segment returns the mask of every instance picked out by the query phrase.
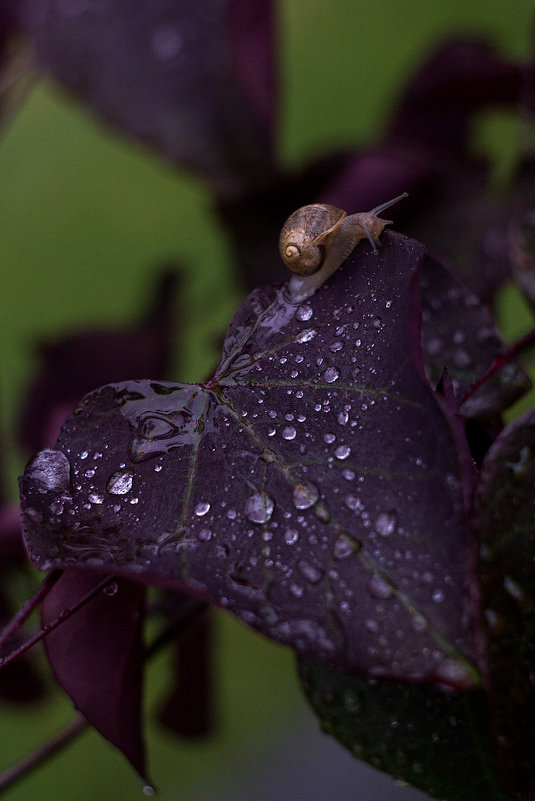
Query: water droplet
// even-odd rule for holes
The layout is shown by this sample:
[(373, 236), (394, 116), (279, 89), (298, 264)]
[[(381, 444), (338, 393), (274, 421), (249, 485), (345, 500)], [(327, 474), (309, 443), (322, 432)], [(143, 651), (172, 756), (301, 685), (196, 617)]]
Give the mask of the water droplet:
[(80, 453), (80, 459), (83, 460), (87, 459), (88, 455), (89, 455), (88, 451), (85, 450)]
[(195, 508), (194, 512), (196, 516), (201, 517), (207, 514), (211, 508), (211, 504), (208, 502), (199, 502)]
[(351, 448), (347, 445), (343, 445), (338, 447), (335, 451), (336, 458), (340, 460), (344, 460), (349, 457), (351, 452)]
[(230, 519), (232, 520), (236, 518), (237, 514), (236, 510), (232, 508), (230, 509), (228, 509), (226, 514), (228, 519)]
[(296, 430), (294, 427), (290, 426), (289, 427), (285, 427), (283, 430), (282, 435), (285, 440), (292, 440), (295, 438), (296, 434)]
[(342, 474), (343, 478), (349, 481), (353, 480), (355, 477), (355, 472), (349, 469), (343, 469)]
[(296, 313), (297, 319), (303, 322), (311, 319), (313, 315), (313, 311), (312, 307), (306, 304), (302, 304), (298, 309)]
[(36, 454), (36, 455), (29, 464), (27, 469), (29, 477), (48, 490), (53, 490), (60, 491), (68, 488), (70, 481), (70, 464), (68, 459), (64, 453), (58, 450), (50, 449), (45, 449)]
[(310, 341), (316, 336), (317, 332), (315, 329), (305, 329), (300, 332), (296, 338), (296, 342), (301, 343), (305, 343)]
[(378, 515), (375, 522), (375, 528), (378, 534), (386, 537), (394, 533), (397, 523), (397, 517), (396, 512), (392, 510), (393, 511), (383, 512)]
[(104, 497), (102, 494), (96, 493), (90, 493), (88, 496), (88, 501), (92, 504), (103, 504), (104, 502)]
[(286, 544), (291, 545), (295, 544), (299, 537), (299, 532), (295, 529), (290, 528), (286, 529), (284, 537)]
[(163, 62), (168, 61), (176, 57), (182, 48), (183, 42), (183, 37), (176, 29), (169, 25), (161, 27), (153, 33), (151, 43), (153, 52), (157, 59)]
[(302, 598), (304, 593), (303, 587), (302, 586), (295, 583), (291, 583), (289, 587), (289, 591), (297, 598)]
[(374, 574), (371, 579), (368, 586), (370, 593), (376, 598), (385, 600), (391, 598), (394, 593), (393, 587), (386, 582), (378, 574)]
[(333, 383), (338, 379), (340, 375), (339, 370), (335, 367), (330, 367), (325, 370), (324, 375), (324, 380), (328, 383)]
[(335, 435), (331, 433), (326, 433), (323, 438), (325, 443), (327, 444), (331, 444), (336, 440), (336, 436)]
[(199, 531), (198, 536), (199, 540), (204, 542), (209, 541), (212, 535), (212, 533), (210, 529), (204, 528)]
[(339, 424), (344, 425), (346, 425), (349, 420), (349, 413), (345, 410), (338, 414), (338, 420)]
[(332, 343), (329, 347), (332, 353), (333, 352), (337, 352), (343, 349), (344, 345), (345, 344), (341, 341), (337, 341)]
[(260, 523), (265, 523), (269, 521), (273, 513), (274, 507), (274, 503), (270, 496), (264, 491), (255, 492), (255, 493), (246, 500), (245, 505), (245, 514), (251, 522)]
[(364, 508), (359, 496), (349, 495), (345, 497), (345, 503), (348, 508), (354, 511), (360, 511)]
[(134, 472), (132, 468), (128, 468), (119, 470), (112, 474), (108, 480), (106, 486), (107, 491), (112, 494), (121, 495), (128, 493), (131, 489), (133, 484), (133, 478)]
[(319, 500), (319, 489), (314, 483), (307, 481), (303, 481), (294, 485), (293, 492), (293, 501), (295, 508), (303, 510), (311, 507)]
[(444, 600), (445, 596), (443, 591), (439, 589), (438, 589), (433, 592), (432, 597), (433, 602), (437, 603), (438, 604), (442, 603)]
[(112, 597), (116, 595), (119, 589), (119, 587), (116, 581), (111, 581), (110, 583), (106, 585), (103, 589), (103, 593), (108, 596)]
[(345, 559), (358, 552), (362, 546), (359, 540), (355, 539), (344, 533), (339, 536), (335, 542), (333, 552), (336, 559), (341, 560)]
[(317, 584), (321, 579), (323, 575), (323, 571), (320, 570), (313, 565), (309, 562), (305, 560), (301, 560), (298, 564), (298, 568), (302, 575), (309, 583), (313, 584)]

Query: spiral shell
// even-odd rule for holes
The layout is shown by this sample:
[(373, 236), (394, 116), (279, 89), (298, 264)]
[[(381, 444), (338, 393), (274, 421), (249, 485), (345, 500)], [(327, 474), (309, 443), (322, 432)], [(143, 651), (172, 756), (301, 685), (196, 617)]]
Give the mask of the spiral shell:
[(300, 275), (310, 275), (320, 269), (325, 257), (325, 244), (338, 227), (342, 219), (346, 216), (346, 212), (333, 206), (322, 204), (313, 204), (299, 208), (287, 219), (281, 231), (279, 242), (279, 249), (282, 260), (291, 271)]

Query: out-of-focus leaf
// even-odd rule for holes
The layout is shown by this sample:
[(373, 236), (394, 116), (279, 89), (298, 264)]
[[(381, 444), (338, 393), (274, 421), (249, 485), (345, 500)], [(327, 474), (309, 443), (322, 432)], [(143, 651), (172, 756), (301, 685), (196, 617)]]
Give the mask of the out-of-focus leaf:
[[(48, 635), (45, 641), (47, 656), (57, 679), (76, 707), (99, 732), (122, 752), (142, 777), (146, 777), (144, 747), (141, 729), (141, 705), (143, 652), (142, 633), (144, 598), (144, 589), (141, 585), (122, 579), (111, 584), (112, 593), (100, 593)], [(45, 627), (63, 611), (82, 599), (103, 578), (96, 571), (71, 569), (65, 571), (42, 603), (42, 622)]]
[(41, 353), (44, 364), (27, 391), (19, 425), (19, 440), (30, 453), (54, 442), (65, 419), (82, 397), (97, 386), (113, 381), (125, 380), (133, 375), (168, 375), (173, 338), (179, 334), (179, 322), (177, 312), (177, 274), (166, 270), (158, 278), (148, 309), (139, 323), (126, 330), (115, 329), (77, 333), (42, 346)]
[[(83, 4), (52, 0), (26, 0), (20, 3), (19, 21), (22, 28), (33, 39), (37, 64), (88, 104), (107, 122), (129, 136), (147, 143), (175, 164), (197, 170), (224, 194), (233, 194), (245, 180), (252, 182), (269, 173), (270, 132), (264, 131), (257, 112), (267, 104), (264, 79), (249, 79), (246, 90), (243, 84), (245, 49), (239, 42), (245, 33), (236, 22), (237, 0), (142, 0), (126, 3), (116, 0), (93, 0)], [(263, 56), (248, 66), (252, 72), (266, 73), (264, 55), (267, 48), (256, 25), (255, 40), (263, 43)], [(255, 93), (255, 109), (248, 103), (251, 91)], [(260, 22), (270, 16), (259, 11)]]
[(503, 431), (489, 451), (483, 465), (478, 493), (474, 524), (482, 540), (482, 555), (480, 568), (482, 603), (488, 630), (488, 647), (487, 651), (489, 696), (501, 768), (514, 798), (531, 798), (535, 791), (533, 756), (535, 749), (535, 731), (533, 725), (535, 712), (535, 413), (532, 409)]
[[(485, 694), (483, 690), (455, 692), (438, 687), (367, 680), (310, 660), (300, 659), (299, 670), (304, 690), (321, 723), (324, 732), (334, 736), (357, 758), (419, 788), (434, 797), (448, 801), (507, 801), (508, 797), (500, 788), (489, 728)], [(359, 795), (357, 787), (353, 798), (357, 801)]]

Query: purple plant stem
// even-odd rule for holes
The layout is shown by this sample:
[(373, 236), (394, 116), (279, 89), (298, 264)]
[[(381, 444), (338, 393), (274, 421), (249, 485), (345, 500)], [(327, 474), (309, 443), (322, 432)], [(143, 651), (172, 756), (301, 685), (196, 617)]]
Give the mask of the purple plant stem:
[(97, 584), (74, 605), (63, 610), (53, 621), (43, 628), (4, 658), (0, 658), (0, 669), (13, 662), (67, 619), (73, 614), (80, 609), (114, 580), (112, 576), (107, 576)]
[(39, 746), (5, 771), (0, 776), (0, 794), (12, 786), (19, 780), (25, 777), (44, 762), (74, 740), (89, 725), (83, 716), (78, 715), (61, 731), (45, 743)]
[(524, 336), (515, 342), (508, 350), (492, 363), (482, 376), (475, 382), (459, 401), (459, 408), (493, 375), (516, 356), (520, 351), (532, 344), (535, 340), (535, 328)]
[[(62, 574), (62, 570), (51, 570), (44, 579), (41, 585), (32, 597), (27, 600), (11, 620), (0, 633), (0, 649), (18, 632), (29, 617), (52, 588)], [(0, 665), (4, 664), (0, 659)]]

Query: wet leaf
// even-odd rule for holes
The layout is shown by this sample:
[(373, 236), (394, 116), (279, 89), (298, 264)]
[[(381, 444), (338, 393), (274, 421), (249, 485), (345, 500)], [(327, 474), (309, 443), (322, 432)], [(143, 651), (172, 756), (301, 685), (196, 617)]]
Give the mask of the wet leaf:
[(88, 396), (66, 423), (54, 450), (43, 451), (31, 461), (22, 480), (26, 544), (37, 567), (95, 564), (136, 578), (193, 593), (232, 611), (248, 624), (303, 653), (370, 676), (435, 680), (461, 686), (477, 681), (472, 660), (470, 587), (476, 546), (465, 526), (465, 479), (452, 422), (423, 377), (418, 306), (418, 270), (424, 249), (415, 241), (389, 233), (378, 258), (364, 244), (316, 295), (297, 307), (283, 287), (265, 287), (252, 293), (232, 321), (215, 377), (200, 386), (135, 380), (108, 386)]
[(482, 605), (487, 625), (488, 644), (487, 649), (489, 694), (498, 750), (502, 771), (515, 798), (529, 798), (534, 792), (533, 754), (535, 747), (533, 723), (535, 712), (535, 527), (535, 410), (532, 409), (504, 430), (489, 451), (484, 463), (477, 495), (475, 526), (482, 538), (482, 557), (480, 566)]
[[(434, 797), (448, 801), (507, 801), (508, 796), (500, 789), (489, 729), (485, 692), (481, 690), (471, 690), (457, 693), (438, 687), (369, 680), (336, 670), (324, 664), (302, 659), (299, 663), (299, 671), (304, 690), (321, 723), (324, 732), (334, 736), (358, 759), (362, 759), (374, 767), (417, 787)], [(353, 797), (358, 799), (358, 790)]]
[[(144, 591), (141, 585), (122, 579), (110, 584), (111, 591), (100, 593), (48, 635), (45, 640), (46, 653), (57, 679), (76, 707), (103, 736), (123, 752), (141, 776), (145, 778), (144, 746), (141, 731), (141, 702), (143, 653), (142, 634)], [(103, 578), (95, 571), (70, 569), (62, 575), (42, 604), (42, 622), (44, 627), (64, 610), (74, 605)]]
[[(244, 31), (236, 19), (240, 4), (233, 0), (198, 0), (193, 4), (187, 0), (141, 0), (126, 4), (117, 0), (94, 0), (90, 3), (59, 3), (52, 0), (25, 0), (19, 11), (20, 25), (33, 40), (37, 64), (89, 105), (108, 123), (131, 137), (148, 144), (177, 165), (197, 169), (224, 194), (235, 190), (242, 182), (267, 173), (269, 165), (269, 131), (263, 130), (262, 124), (269, 113), (264, 74), (270, 70), (258, 53), (256, 63), (250, 62), (248, 82), (244, 77), (244, 60), (249, 54), (242, 42)], [(265, 14), (258, 12), (261, 20), (269, 22), (269, 7)], [(255, 39), (259, 44), (263, 39), (255, 25)]]

